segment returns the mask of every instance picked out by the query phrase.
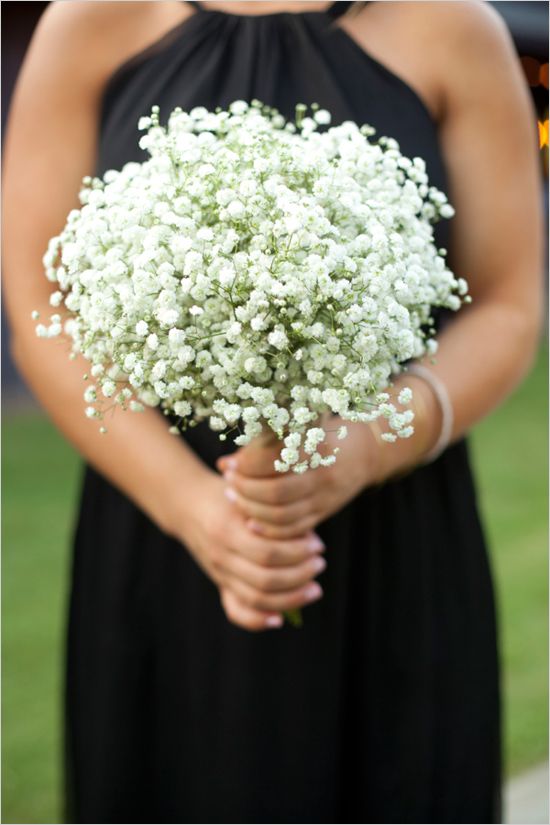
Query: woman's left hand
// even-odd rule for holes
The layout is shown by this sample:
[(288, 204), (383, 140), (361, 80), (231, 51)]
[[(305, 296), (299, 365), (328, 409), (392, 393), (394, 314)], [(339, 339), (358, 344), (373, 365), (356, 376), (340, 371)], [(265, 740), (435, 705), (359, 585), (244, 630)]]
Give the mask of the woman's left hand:
[(336, 431), (343, 422), (334, 417), (331, 422), (331, 430), (318, 450), (328, 456), (336, 446), (340, 447), (336, 462), (328, 467), (322, 467), (299, 474), (289, 472), (282, 474), (274, 470), (273, 462), (279, 456), (280, 444), (265, 446), (250, 445), (217, 461), (227, 483), (226, 494), (248, 519), (249, 529), (269, 537), (282, 539), (300, 536), (312, 530), (331, 515), (340, 510), (366, 486), (377, 481), (379, 445), (368, 425), (345, 423), (349, 433), (344, 440), (337, 440)]

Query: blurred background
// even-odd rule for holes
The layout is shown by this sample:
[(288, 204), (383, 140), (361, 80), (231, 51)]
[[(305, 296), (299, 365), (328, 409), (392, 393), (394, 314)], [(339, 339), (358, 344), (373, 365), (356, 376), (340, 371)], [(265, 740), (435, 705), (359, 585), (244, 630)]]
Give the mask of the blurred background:
[[(65, 613), (72, 525), (81, 470), (78, 457), (40, 413), (10, 360), (7, 324), (2, 325), (3, 445), (3, 492), (2, 641), (3, 645), (2, 738), (2, 821), (13, 823), (54, 823), (61, 819), (62, 685)], [(505, 754), (507, 822), (547, 823), (548, 679), (547, 456), (548, 361), (546, 331), (532, 374), (510, 400), (476, 428), (471, 439), (481, 507), (488, 536), (497, 591), (503, 673)], [(508, 23), (533, 98), (537, 117), (546, 214), (548, 210), (548, 3), (523, 1), (491, 3)], [(2, 127), (7, 117), (12, 90), (32, 32), (47, 2), (3, 2), (2, 7)], [(495, 73), (495, 87), (501, 81)]]

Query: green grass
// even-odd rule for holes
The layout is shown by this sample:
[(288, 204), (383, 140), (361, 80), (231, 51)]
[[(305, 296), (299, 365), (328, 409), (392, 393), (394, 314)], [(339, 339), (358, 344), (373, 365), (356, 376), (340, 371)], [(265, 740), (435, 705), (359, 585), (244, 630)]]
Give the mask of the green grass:
[(497, 591), (504, 682), (505, 724), (505, 762), (508, 772), (512, 773), (548, 756), (548, 574), (547, 560), (548, 540), (548, 479), (547, 472), (548, 450), (548, 357), (545, 351), (540, 354), (533, 372), (517, 393), (501, 408), (477, 427), (472, 438), (474, 463), (477, 473), (479, 496), (489, 542)]
[[(65, 604), (69, 559), (68, 554), (79, 472), (78, 459), (46, 420), (35, 413), (17, 416), (5, 415), (3, 425), (3, 653), (3, 802), (2, 821), (12, 823), (59, 822), (61, 791), (61, 685)], [(480, 498), (491, 546), (492, 562), (498, 589), (506, 711), (505, 748), (507, 771), (515, 773), (547, 755), (547, 474), (547, 356), (542, 353), (533, 372), (515, 396), (476, 429), (473, 440)]]
[(59, 822), (60, 778), (62, 667), (65, 598), (68, 575), (68, 552), (78, 478), (78, 458), (45, 419), (34, 414), (16, 417), (6, 416), (3, 422), (3, 534), (2, 598), (3, 608), (2, 639), (3, 648), (2, 711), (3, 726), (2, 749), (3, 821), (17, 823)]

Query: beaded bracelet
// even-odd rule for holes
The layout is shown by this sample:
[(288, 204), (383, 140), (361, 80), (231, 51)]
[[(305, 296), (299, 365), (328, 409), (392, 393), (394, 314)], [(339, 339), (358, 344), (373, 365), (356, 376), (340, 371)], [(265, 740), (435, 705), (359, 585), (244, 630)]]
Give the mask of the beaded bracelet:
[(441, 409), (442, 417), (442, 421), (440, 433), (435, 444), (423, 459), (423, 464), (427, 464), (432, 462), (442, 454), (449, 444), (451, 439), (454, 421), (454, 414), (453, 409), (446, 386), (433, 372), (420, 364), (415, 363), (408, 366), (407, 372), (411, 375), (415, 375), (425, 381), (432, 389)]

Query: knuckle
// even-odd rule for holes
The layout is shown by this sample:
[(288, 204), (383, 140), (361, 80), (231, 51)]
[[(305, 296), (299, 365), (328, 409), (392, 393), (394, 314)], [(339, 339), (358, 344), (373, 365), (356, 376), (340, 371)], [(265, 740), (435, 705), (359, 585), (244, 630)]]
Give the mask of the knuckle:
[(250, 597), (248, 601), (249, 607), (251, 607), (255, 610), (261, 610), (263, 603), (263, 599), (260, 593), (254, 593), (254, 595)]
[(273, 481), (269, 494), (270, 503), (277, 505), (284, 503), (284, 489), (282, 481)]
[(210, 550), (210, 561), (214, 568), (218, 569), (222, 568), (223, 558), (224, 555), (219, 545), (213, 545)]
[(305, 517), (303, 523), (302, 521), (303, 527), (303, 531), (307, 532), (314, 529), (318, 524), (320, 519), (317, 516), (315, 512), (311, 512), (310, 514)]
[(273, 508), (272, 513), (272, 518), (273, 522), (277, 525), (283, 525), (287, 523), (289, 519), (288, 510), (287, 508), (283, 506), (278, 505)]
[(268, 571), (261, 571), (259, 579), (259, 587), (262, 592), (269, 592), (276, 589), (277, 583), (277, 578), (272, 572)]
[(248, 603), (250, 607), (256, 610), (262, 610), (264, 607), (264, 596), (260, 591), (256, 591), (252, 594), (251, 594), (248, 600)]
[(266, 566), (270, 566), (274, 565), (277, 561), (278, 557), (278, 551), (274, 546), (270, 546), (261, 551), (261, 563)]

